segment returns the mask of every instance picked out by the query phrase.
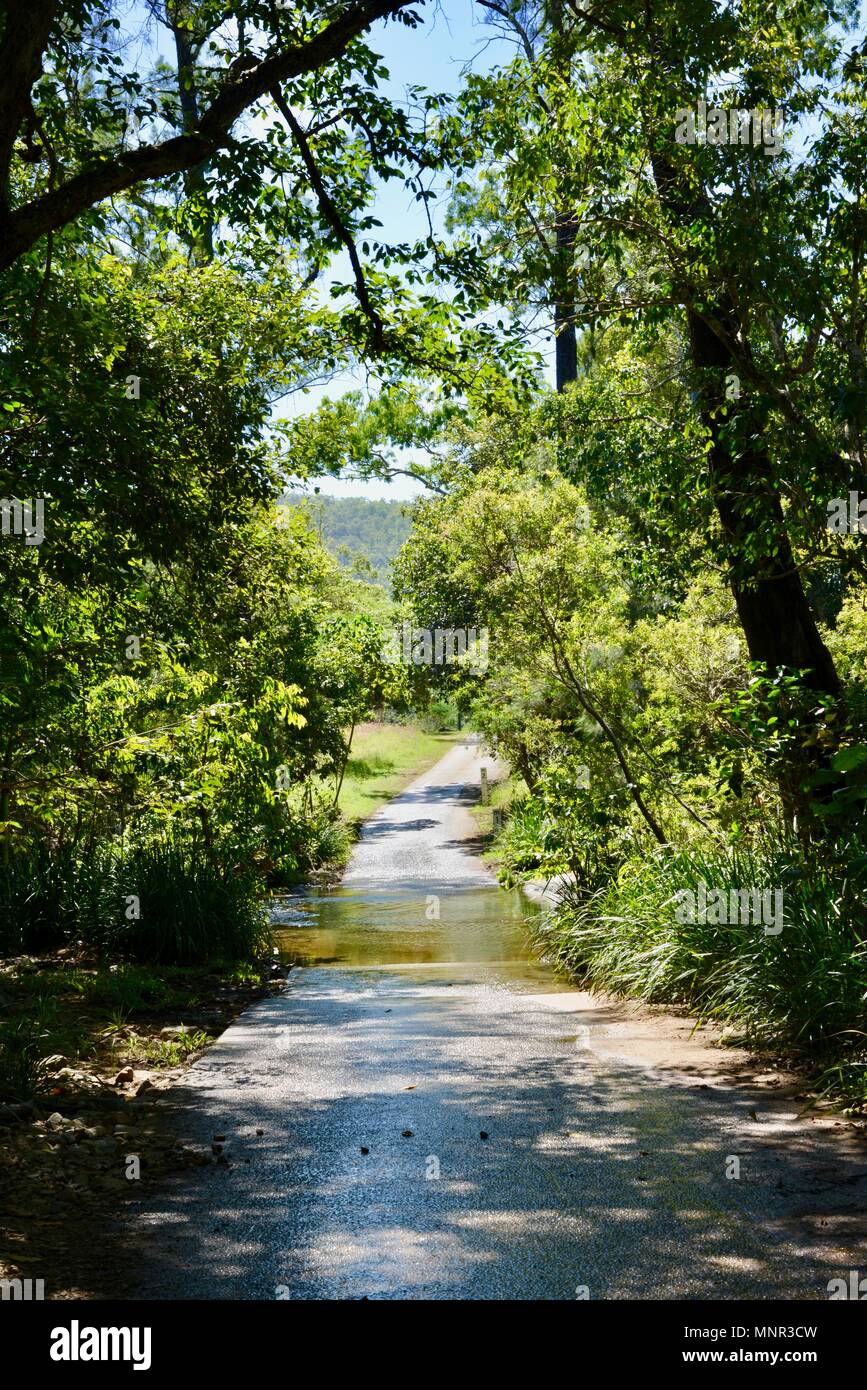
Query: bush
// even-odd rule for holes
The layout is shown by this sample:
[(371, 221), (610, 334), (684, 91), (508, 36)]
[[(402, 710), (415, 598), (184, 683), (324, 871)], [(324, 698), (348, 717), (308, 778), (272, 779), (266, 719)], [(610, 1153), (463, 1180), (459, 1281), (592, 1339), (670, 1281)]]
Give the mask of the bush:
[(39, 1042), (33, 1035), (31, 1027), (24, 1022), (13, 1026), (7, 1026), (0, 1031), (0, 1102), (23, 1102), (33, 1099), (43, 1091), (47, 1082), (47, 1076)]
[(340, 863), (346, 858), (350, 842), (349, 832), (340, 814), (329, 798), (313, 796), (307, 804), (287, 805), (279, 843), (272, 851), (271, 867), (267, 875), (268, 884), (273, 888), (288, 887), (303, 879), (313, 870), (325, 864)]
[(560, 800), (542, 795), (521, 794), (513, 798), (509, 807), (509, 820), (500, 842), (503, 856), (501, 875), (507, 887), (530, 877), (547, 878), (563, 874), (572, 875), (585, 893), (599, 886), (615, 874), (624, 857), (627, 832), (620, 816), (596, 805), (585, 792), (581, 799)]
[(267, 918), (254, 875), (239, 870), (220, 872), (202, 848), (164, 841), (135, 849), (114, 863), (105, 891), (105, 907), (93, 945), (114, 956), (143, 963), (184, 965), (245, 959), (264, 948), (267, 940)]
[(432, 700), (423, 711), (415, 716), (413, 722), (426, 733), (437, 733), (452, 730), (457, 727), (457, 713), (455, 707), (447, 701), (441, 700)]
[(0, 882), (0, 954), (47, 951), (72, 940), (112, 957), (145, 963), (186, 965), (247, 959), (263, 947), (267, 936), (266, 914), (255, 875), (237, 869), (220, 872), (201, 848), (164, 839), (120, 855), (107, 850), (85, 856), (35, 847), (14, 853)]
[[(686, 1005), (700, 1017), (735, 1026), (747, 1042), (823, 1057), (855, 1056), (865, 1051), (865, 999), (867, 995), (867, 909), (863, 895), (867, 880), (867, 856), (850, 844), (814, 856), (786, 832), (778, 832), (753, 845), (686, 853), (664, 850), (627, 863), (611, 884), (593, 894), (574, 893), (536, 927), (537, 942), (548, 958), (575, 978), (605, 990), (655, 1003)], [(697, 893), (701, 882), (709, 889), (753, 888), (783, 891), (783, 928), (779, 935), (766, 934), (761, 925), (678, 921), (675, 914), (680, 890)]]
[(35, 953), (59, 947), (74, 936), (82, 919), (89, 915), (99, 873), (94, 864), (84, 865), (70, 850), (52, 851), (43, 846), (14, 847), (0, 874), (0, 955)]

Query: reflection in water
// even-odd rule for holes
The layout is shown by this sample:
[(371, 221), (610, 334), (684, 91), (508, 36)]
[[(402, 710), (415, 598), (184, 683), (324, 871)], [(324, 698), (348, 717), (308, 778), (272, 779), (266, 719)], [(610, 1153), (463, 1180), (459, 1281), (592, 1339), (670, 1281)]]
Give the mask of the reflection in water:
[(329, 893), (312, 892), (276, 901), (272, 915), (274, 940), (285, 962), (302, 965), (383, 966), (432, 965), (443, 963), (520, 964), (536, 975), (527, 938), (527, 922), (539, 912), (518, 890), (508, 892), (495, 887), (456, 889), (435, 883), (420, 882), (387, 889), (339, 888)]

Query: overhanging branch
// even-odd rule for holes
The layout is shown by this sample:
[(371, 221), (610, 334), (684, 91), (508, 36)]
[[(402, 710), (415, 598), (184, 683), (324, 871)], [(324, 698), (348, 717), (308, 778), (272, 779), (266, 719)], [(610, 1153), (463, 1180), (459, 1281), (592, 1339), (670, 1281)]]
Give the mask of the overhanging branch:
[(347, 250), (353, 273), (358, 302), (370, 325), (371, 333), (371, 346), (377, 354), (385, 351), (385, 330), (381, 319), (371, 300), (360, 261), (354, 241), (324, 183), (304, 131), (279, 89), (275, 87), (271, 93), (276, 105), (288, 125), (297, 146), (324, 219)]
[[(318, 69), (342, 54), (350, 43), (375, 21), (407, 9), (414, 0), (366, 0), (353, 5), (340, 17), (299, 46), (266, 57), (222, 89), (200, 118), (196, 131), (113, 156), (85, 168), (60, 187), (0, 217), (0, 270), (8, 268), (45, 233), (61, 228), (104, 199), (143, 182), (185, 171), (213, 156), (227, 142), (233, 124), (242, 113), (284, 81)], [(2, 152), (2, 126), (4, 86), (10, 87), (5, 101), (8, 110), (13, 100), (13, 83), (0, 79), (0, 156)], [(40, 12), (54, 9), (53, 0), (35, 0), (26, 13), (31, 26), (34, 7)]]

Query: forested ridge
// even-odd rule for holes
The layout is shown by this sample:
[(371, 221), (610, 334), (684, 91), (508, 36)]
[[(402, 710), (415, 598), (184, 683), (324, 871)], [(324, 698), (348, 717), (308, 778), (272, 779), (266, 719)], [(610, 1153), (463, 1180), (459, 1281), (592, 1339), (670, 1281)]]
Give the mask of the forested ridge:
[(319, 532), (328, 549), (342, 565), (386, 589), (390, 588), (391, 565), (411, 530), (407, 504), (395, 501), (321, 495), (313, 497), (286, 497), (282, 505), (304, 508), (314, 529)]
[[(539, 927), (539, 950), (580, 981), (724, 1022), (735, 1035), (797, 1061), (856, 1103), (866, 1097), (867, 647), (865, 396), (865, 37), (850, 3), (683, 0), (480, 0), (472, 11), (495, 56), (468, 61), (448, 92), (425, 86), (424, 0), (36, 0), (0, 6), (0, 493), (0, 954), (10, 961), (66, 949), (93, 965), (185, 967), (262, 958), (268, 895), (345, 857), (348, 831), (337, 804), (358, 726), (368, 720), (466, 721), (513, 769), (495, 852), (504, 883), (564, 876), (565, 896)], [(326, 477), (384, 481), (411, 476), (425, 491), (407, 513), (386, 502), (282, 503)], [(0, 1038), (0, 1085), (10, 1100), (39, 1085), (40, 1047), (14, 1025)], [(436, 633), (484, 634), (484, 653), (438, 661)], [(396, 189), (417, 220), (393, 236), (378, 199)], [(412, 77), (388, 72), (377, 44), (398, 32)], [(327, 389), (349, 371), (365, 388)]]

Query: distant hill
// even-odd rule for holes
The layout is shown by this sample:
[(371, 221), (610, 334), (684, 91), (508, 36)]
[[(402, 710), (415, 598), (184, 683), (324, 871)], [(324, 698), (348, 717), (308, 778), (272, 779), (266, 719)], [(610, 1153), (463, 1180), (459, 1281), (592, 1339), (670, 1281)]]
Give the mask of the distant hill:
[(356, 558), (361, 556), (370, 563), (374, 573), (369, 577), (383, 587), (390, 588), (391, 564), (409, 533), (412, 525), (406, 511), (408, 504), (403, 502), (352, 498), (314, 497), (289, 494), (282, 499), (285, 506), (303, 506), (308, 513), (313, 526), (319, 530), (328, 549), (344, 567), (351, 569)]

